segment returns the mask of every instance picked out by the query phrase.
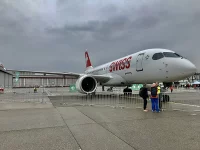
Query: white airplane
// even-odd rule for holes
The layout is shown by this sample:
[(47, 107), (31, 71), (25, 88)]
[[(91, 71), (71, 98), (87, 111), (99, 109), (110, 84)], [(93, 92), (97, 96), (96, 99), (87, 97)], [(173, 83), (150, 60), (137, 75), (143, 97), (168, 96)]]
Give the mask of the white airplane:
[[(135, 53), (121, 58), (107, 63), (93, 68), (87, 50), (85, 53), (86, 64), (86, 68), (85, 73), (81, 74), (82, 73), (75, 73), (55, 72), (33, 71), (21, 70), (19, 71), (28, 72), (63, 75), (74, 76), (78, 78), (76, 82), (76, 87), (79, 93), (88, 94), (95, 93), (98, 83), (103, 86), (109, 86), (114, 87), (125, 86), (129, 87), (133, 84), (151, 84), (154, 82), (161, 82), (165, 83), (165, 84), (184, 79), (191, 76), (195, 74), (197, 70), (195, 65), (187, 59), (181, 56), (173, 51), (165, 49), (161, 49), (155, 48), (157, 49), (148, 49), (141, 51)], [(126, 88), (123, 92), (130, 92), (130, 89)], [(13, 69), (9, 71), (14, 71)]]

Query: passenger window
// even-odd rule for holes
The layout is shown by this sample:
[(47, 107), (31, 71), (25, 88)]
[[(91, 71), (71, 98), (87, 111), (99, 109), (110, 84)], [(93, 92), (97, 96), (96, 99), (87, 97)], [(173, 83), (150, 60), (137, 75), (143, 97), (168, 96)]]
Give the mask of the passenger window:
[(163, 52), (164, 56), (167, 57), (172, 57), (176, 58), (181, 57), (181, 56), (175, 53), (171, 52)]
[(155, 53), (152, 58), (154, 60), (158, 60), (164, 58), (164, 57), (162, 53)]

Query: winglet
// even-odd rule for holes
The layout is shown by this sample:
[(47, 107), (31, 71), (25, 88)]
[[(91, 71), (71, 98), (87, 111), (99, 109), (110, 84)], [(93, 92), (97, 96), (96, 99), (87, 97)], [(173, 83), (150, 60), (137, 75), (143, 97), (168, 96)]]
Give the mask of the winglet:
[(86, 70), (92, 68), (93, 68), (91, 63), (89, 55), (86, 49), (85, 56), (86, 66)]

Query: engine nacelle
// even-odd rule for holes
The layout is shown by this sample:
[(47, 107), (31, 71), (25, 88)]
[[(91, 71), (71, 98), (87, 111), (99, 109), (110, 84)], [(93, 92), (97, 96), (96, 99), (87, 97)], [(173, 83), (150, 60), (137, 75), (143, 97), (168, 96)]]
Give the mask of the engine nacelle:
[(81, 93), (85, 94), (89, 94), (95, 92), (95, 91), (97, 88), (97, 82), (95, 78), (89, 75), (84, 75), (80, 77), (76, 82), (76, 89)]

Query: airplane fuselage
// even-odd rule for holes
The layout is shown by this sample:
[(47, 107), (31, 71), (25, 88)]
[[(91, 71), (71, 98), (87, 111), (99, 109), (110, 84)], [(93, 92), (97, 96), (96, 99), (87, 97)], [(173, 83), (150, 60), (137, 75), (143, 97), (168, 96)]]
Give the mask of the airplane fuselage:
[[(149, 49), (137, 52), (133, 54), (115, 60), (94, 68), (93, 67), (91, 62), (87, 50), (85, 53), (86, 69), (85, 73), (61, 72), (32, 71), (26, 70), (21, 71), (24, 72), (28, 72), (48, 74), (53, 74), (67, 76), (72, 76), (77, 77), (76, 86), (77, 91), (84, 94), (88, 94), (95, 93), (97, 86), (98, 81), (100, 85), (116, 87), (119, 86), (130, 86), (135, 83), (143, 83), (150, 84), (154, 82), (170, 82), (164, 84), (169, 86), (172, 82), (184, 79), (196, 73), (196, 68), (194, 64), (185, 58), (184, 58), (173, 51), (165, 49), (155, 48), (157, 49)], [(125, 88), (125, 92), (127, 92), (127, 88)], [(17, 71), (15, 70), (9, 70), (12, 71)]]
[(102, 85), (109, 86), (127, 86), (136, 83), (145, 83), (149, 84), (155, 82), (171, 82), (184, 79), (192, 75), (196, 72), (196, 67), (188, 60), (170, 50), (164, 49), (146, 49), (148, 50), (141, 51), (121, 58), (97, 67), (91, 69), (86, 71), (85, 73), (87, 74), (98, 75), (108, 75), (112, 76), (112, 79), (107, 82), (103, 83), (102, 84)]

